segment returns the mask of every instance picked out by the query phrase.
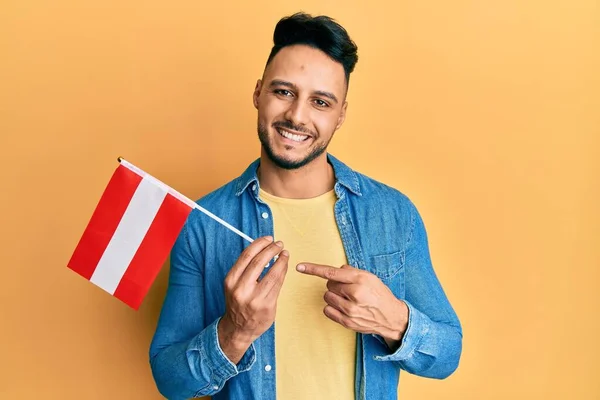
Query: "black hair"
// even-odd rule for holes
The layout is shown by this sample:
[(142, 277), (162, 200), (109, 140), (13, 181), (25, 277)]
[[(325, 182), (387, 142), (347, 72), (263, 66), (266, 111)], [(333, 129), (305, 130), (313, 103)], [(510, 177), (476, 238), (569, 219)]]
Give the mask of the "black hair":
[(280, 50), (285, 47), (294, 45), (303, 44), (322, 51), (335, 61), (343, 65), (347, 83), (348, 83), (350, 74), (353, 71), (358, 60), (357, 47), (355, 43), (351, 40), (346, 30), (341, 25), (331, 18), (326, 16), (318, 16), (314, 17), (308, 14), (300, 12), (287, 17), (282, 18), (277, 24), (274, 31), (273, 38), (274, 45), (271, 50), (269, 57), (266, 64), (268, 66), (271, 61)]

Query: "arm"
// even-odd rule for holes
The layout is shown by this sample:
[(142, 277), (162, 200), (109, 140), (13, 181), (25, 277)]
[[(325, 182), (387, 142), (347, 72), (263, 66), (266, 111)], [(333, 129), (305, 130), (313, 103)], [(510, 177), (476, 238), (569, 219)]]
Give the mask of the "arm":
[(426, 232), (422, 219), (412, 203), (411, 223), (412, 228), (406, 248), (405, 269), (406, 293), (404, 302), (408, 308), (408, 326), (402, 337), (399, 347), (392, 354), (375, 357), (380, 361), (394, 361), (400, 363), (401, 368), (416, 375), (427, 377), (442, 379), (453, 373), (458, 366), (462, 348), (462, 329), (459, 321), (442, 288), (436, 276), (431, 263)]
[(188, 228), (186, 223), (171, 252), (171, 265), (168, 290), (150, 350), (150, 365), (157, 386), (162, 395), (170, 399), (183, 399), (213, 394), (221, 390), (226, 381), (239, 373), (250, 369), (255, 360), (254, 346), (250, 345), (237, 364), (232, 363), (225, 354), (219, 343), (218, 328), (221, 318), (214, 321), (205, 321), (204, 310), (203, 276), (201, 269), (191, 253), (187, 235)]

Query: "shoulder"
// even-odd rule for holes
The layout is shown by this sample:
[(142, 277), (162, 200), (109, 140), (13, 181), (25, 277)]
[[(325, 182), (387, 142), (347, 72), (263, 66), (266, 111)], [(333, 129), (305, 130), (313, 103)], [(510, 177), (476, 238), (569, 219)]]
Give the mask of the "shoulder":
[(415, 206), (407, 195), (402, 192), (398, 189), (354, 169), (332, 155), (328, 153), (329, 161), (333, 166), (338, 183), (344, 186), (352, 193), (351, 197), (353, 202), (360, 204), (366, 204), (370, 206), (381, 205), (385, 207), (391, 206), (405, 208), (409, 209)]
[(400, 190), (390, 185), (359, 172), (355, 171), (360, 187), (361, 193), (366, 196), (376, 196), (401, 202), (411, 202), (408, 196)]
[(204, 195), (195, 202), (204, 207), (211, 207), (211, 208), (223, 205), (223, 203), (230, 202), (236, 198), (236, 191), (238, 184), (239, 178), (235, 178), (219, 187)]
[(240, 175), (229, 181), (198, 199), (196, 203), (204, 207), (209, 207), (217, 209), (221, 209), (229, 207), (233, 204), (240, 201), (242, 197), (242, 193), (251, 185), (257, 182), (256, 172), (260, 159), (255, 159)]
[[(227, 182), (196, 199), (195, 203), (201, 207), (205, 211), (225, 221), (231, 222), (236, 220), (241, 208), (241, 196), (236, 195), (238, 187), (239, 176)], [(212, 235), (212, 230), (217, 225), (211, 224), (206, 224), (206, 215), (202, 210), (190, 213), (186, 222), (186, 228), (191, 236), (201, 237)]]
[(360, 190), (360, 196), (354, 196), (358, 197), (357, 201), (367, 204), (371, 207), (377, 207), (382, 210), (394, 211), (412, 217), (418, 212), (415, 204), (408, 195), (399, 189), (365, 174), (357, 171), (353, 171), (357, 179)]

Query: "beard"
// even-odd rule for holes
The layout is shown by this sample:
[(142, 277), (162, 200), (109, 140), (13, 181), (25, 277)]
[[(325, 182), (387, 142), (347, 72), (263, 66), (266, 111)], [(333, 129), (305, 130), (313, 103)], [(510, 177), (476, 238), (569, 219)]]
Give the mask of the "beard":
[[(290, 170), (298, 169), (308, 164), (325, 152), (333, 135), (332, 136), (327, 143), (316, 144), (304, 158), (297, 160), (291, 160), (282, 156), (277, 155), (273, 150), (273, 147), (270, 142), (267, 128), (258, 121), (258, 136), (262, 146), (269, 159), (278, 167), (283, 169)], [(305, 129), (294, 127), (288, 120), (283, 122), (277, 122), (273, 124), (273, 128), (278, 127), (286, 128), (300, 132), (310, 133), (316, 142), (317, 135), (313, 132), (309, 132)], [(275, 134), (279, 134), (276, 130)]]

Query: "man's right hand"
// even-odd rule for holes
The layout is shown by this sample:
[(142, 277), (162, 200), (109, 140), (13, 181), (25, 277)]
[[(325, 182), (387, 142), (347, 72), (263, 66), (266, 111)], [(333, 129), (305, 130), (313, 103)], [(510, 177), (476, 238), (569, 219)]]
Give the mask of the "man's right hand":
[[(273, 243), (272, 237), (263, 237), (256, 240), (245, 249), (225, 278), (224, 285), (226, 305), (226, 311), (218, 325), (218, 337), (221, 348), (225, 354), (234, 364), (238, 363), (253, 341), (265, 332), (273, 323), (275, 319), (277, 300), (288, 269), (289, 252), (283, 250), (283, 242)], [(279, 253), (278, 259), (259, 282), (258, 279), (266, 265)]]

